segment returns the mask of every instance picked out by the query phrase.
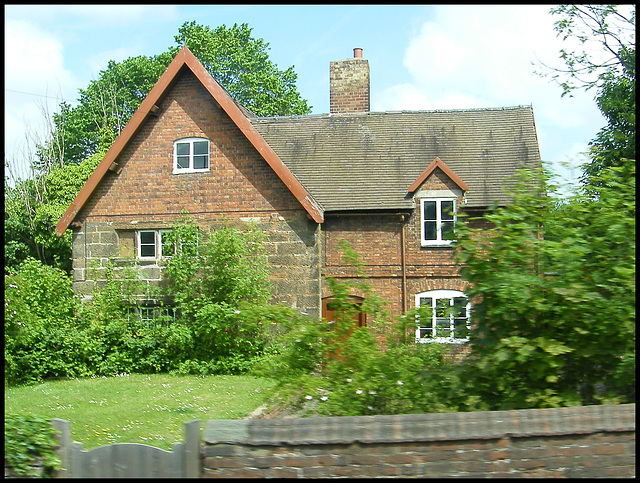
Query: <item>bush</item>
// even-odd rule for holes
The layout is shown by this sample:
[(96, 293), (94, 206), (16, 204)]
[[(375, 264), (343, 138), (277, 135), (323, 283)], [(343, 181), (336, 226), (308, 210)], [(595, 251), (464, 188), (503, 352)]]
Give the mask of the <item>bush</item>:
[(73, 294), (71, 279), (64, 271), (46, 265), (34, 259), (27, 259), (18, 269), (5, 276), (5, 379), (8, 384), (18, 384), (39, 381), (49, 377), (73, 377), (85, 375), (88, 371), (86, 354), (89, 341), (78, 331), (75, 315), (77, 302)]
[[(289, 330), (281, 340), (279, 351), (264, 365), (262, 374), (278, 379), (278, 392), (270, 404), (290, 406), (304, 414), (318, 414), (328, 416), (344, 416), (454, 411), (463, 403), (457, 372), (445, 356), (446, 350), (443, 346), (432, 344), (419, 344), (407, 339), (407, 320), (415, 320), (410, 315), (394, 323), (389, 320), (384, 301), (373, 293), (370, 285), (360, 271), (360, 279), (344, 282), (328, 279), (336, 312), (334, 321), (297, 320), (298, 325)], [(357, 268), (361, 267), (359, 256), (343, 243), (346, 261)], [(361, 305), (353, 304), (349, 296), (354, 288), (368, 295)], [(353, 320), (359, 310), (367, 314), (368, 327), (355, 327)]]
[(61, 462), (55, 451), (57, 447), (57, 443), (55, 439), (55, 431), (48, 420), (29, 414), (14, 415), (9, 413), (5, 418), (4, 452), (5, 456), (5, 464), (9, 466), (13, 475), (21, 477), (50, 477), (53, 471), (60, 468)]

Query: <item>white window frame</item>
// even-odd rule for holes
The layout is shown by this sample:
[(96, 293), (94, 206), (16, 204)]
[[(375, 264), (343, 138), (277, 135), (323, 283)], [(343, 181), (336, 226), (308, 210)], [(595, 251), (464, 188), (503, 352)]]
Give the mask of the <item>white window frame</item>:
[[(416, 294), (415, 299), (415, 305), (417, 308), (421, 307), (421, 299), (429, 298), (432, 300), (431, 307), (432, 311), (431, 320), (422, 320), (418, 314), (416, 317), (416, 330), (415, 334), (417, 343), (439, 343), (460, 344), (469, 342), (470, 338), (469, 335), (471, 328), (471, 303), (463, 292), (455, 290), (433, 290)], [(449, 321), (448, 329), (454, 336), (449, 335), (445, 337), (439, 336), (437, 324), (438, 320), (442, 321), (443, 317), (438, 317), (435, 309), (437, 305), (437, 300), (448, 299), (452, 301), (456, 298), (463, 298), (467, 300), (465, 308), (466, 328), (467, 336), (463, 338), (455, 337), (455, 329), (454, 321), (456, 317), (453, 313), (448, 315)], [(430, 337), (424, 337), (422, 333), (430, 330), (434, 336)]]
[[(167, 255), (162, 253), (163, 246), (162, 241), (163, 235), (170, 232), (172, 230), (140, 230), (136, 232), (137, 258), (145, 260), (154, 260), (162, 258), (167, 258), (173, 255)], [(154, 256), (142, 256), (142, 233), (154, 233)], [(150, 246), (150, 243), (146, 243), (145, 246)], [(175, 244), (174, 247), (173, 254), (175, 254)]]
[[(173, 174), (204, 172), (210, 171), (210, 141), (205, 138), (189, 137), (191, 138), (184, 138), (174, 141), (173, 146)], [(205, 168), (194, 168), (194, 144), (197, 142), (206, 142), (207, 144), (206, 156), (207, 164)], [(188, 167), (178, 167), (178, 144), (189, 144), (189, 154), (182, 154), (179, 156), (188, 156)]]
[(130, 321), (133, 317), (148, 326), (158, 326), (157, 319), (161, 316), (170, 316), (172, 320), (171, 322), (175, 322), (178, 315), (178, 309), (173, 306), (147, 305), (137, 305), (128, 307), (127, 312), (128, 318)]
[[(451, 244), (453, 240), (449, 240), (443, 239), (442, 232), (442, 227), (443, 221), (452, 221), (450, 220), (443, 220), (442, 205), (443, 202), (453, 202), (453, 225), (454, 229), (457, 222), (457, 198), (421, 198), (420, 203), (421, 240), (421, 246), (446, 246)], [(435, 202), (436, 206), (436, 219), (427, 221), (435, 221), (436, 225), (436, 239), (426, 239), (425, 221), (425, 204), (428, 202)]]

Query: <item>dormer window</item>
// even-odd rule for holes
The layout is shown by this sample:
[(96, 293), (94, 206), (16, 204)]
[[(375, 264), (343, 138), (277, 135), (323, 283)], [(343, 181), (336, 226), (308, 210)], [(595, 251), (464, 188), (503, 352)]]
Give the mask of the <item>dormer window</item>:
[(456, 213), (456, 199), (427, 199), (420, 199), (421, 207), (421, 240), (422, 246), (439, 245), (449, 245), (453, 239), (454, 231), (454, 226), (457, 218)]
[(179, 173), (200, 172), (209, 171), (210, 144), (209, 140), (201, 138), (184, 138), (174, 142), (173, 159), (173, 174)]

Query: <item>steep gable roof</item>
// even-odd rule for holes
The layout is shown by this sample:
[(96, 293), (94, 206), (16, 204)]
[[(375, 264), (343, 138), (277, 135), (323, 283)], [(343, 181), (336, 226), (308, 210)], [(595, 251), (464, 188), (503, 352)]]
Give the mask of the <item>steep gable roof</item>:
[(59, 221), (56, 227), (56, 233), (61, 236), (87, 201), (107, 172), (131, 139), (143, 124), (148, 115), (157, 111), (156, 105), (170, 88), (183, 68), (188, 68), (192, 72), (255, 148), (314, 220), (320, 224), (323, 220), (323, 210), (265, 141), (247, 118), (250, 112), (241, 108), (213, 78), (186, 46), (180, 50), (137, 110)]
[(446, 165), (440, 158), (436, 157), (433, 161), (408, 189), (408, 193), (414, 193), (435, 170), (437, 168), (441, 169), (446, 175), (460, 187), (462, 191), (468, 191), (468, 186), (449, 168)]
[(248, 119), (282, 160), (327, 212), (355, 210), (403, 210), (413, 208), (413, 199), (409, 189), (436, 157), (446, 161), (446, 166), (469, 188), (465, 195), (468, 207), (486, 207), (495, 202), (502, 205), (509, 203), (511, 199), (507, 192), (510, 177), (519, 169), (540, 167), (541, 163), (532, 106), (518, 106), (506, 108), (455, 110), (383, 112), (288, 117), (254, 118)]

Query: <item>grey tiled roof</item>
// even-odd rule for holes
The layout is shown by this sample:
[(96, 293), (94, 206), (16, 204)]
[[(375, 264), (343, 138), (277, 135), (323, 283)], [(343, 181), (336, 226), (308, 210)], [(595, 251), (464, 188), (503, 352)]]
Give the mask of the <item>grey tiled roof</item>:
[(326, 211), (378, 209), (406, 209), (412, 206), (407, 190), (437, 156), (468, 185), (467, 205), (471, 207), (489, 206), (493, 201), (503, 204), (510, 201), (504, 189), (504, 180), (521, 167), (539, 167), (541, 163), (532, 108), (528, 105), (509, 108), (436, 111), (413, 111), (261, 118), (248, 118), (252, 124), (299, 181)]

